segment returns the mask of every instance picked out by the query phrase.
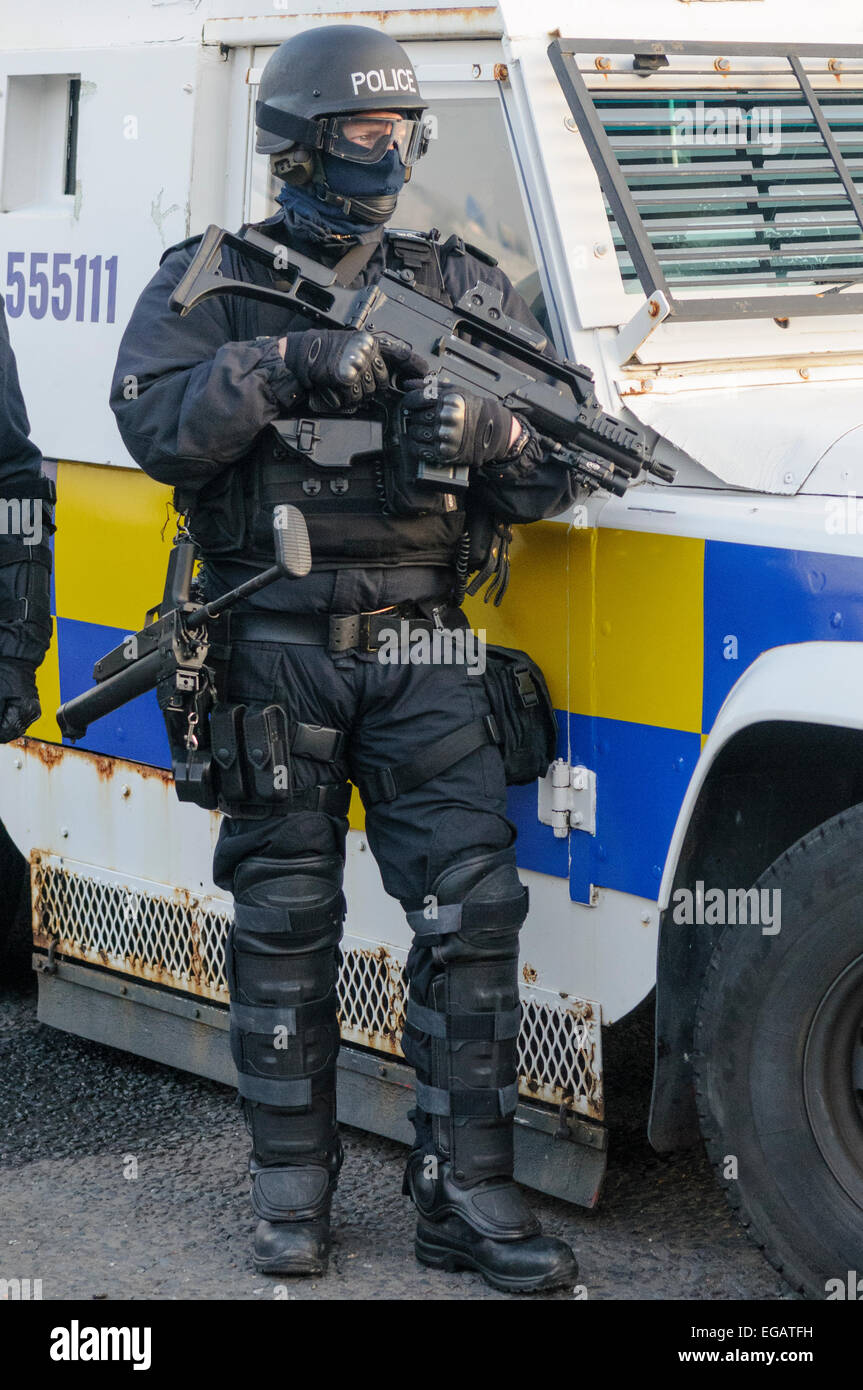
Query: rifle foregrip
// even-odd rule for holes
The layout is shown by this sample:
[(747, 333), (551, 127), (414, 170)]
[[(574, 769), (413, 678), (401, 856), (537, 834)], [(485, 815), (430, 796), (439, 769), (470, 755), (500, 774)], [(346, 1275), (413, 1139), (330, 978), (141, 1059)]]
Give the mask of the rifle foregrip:
[(105, 716), (141, 694), (156, 687), (161, 672), (162, 652), (157, 650), (129, 665), (129, 669), (115, 674), (88, 691), (66, 702), (57, 710), (56, 719), (63, 736), (75, 740), (82, 738), (92, 722)]

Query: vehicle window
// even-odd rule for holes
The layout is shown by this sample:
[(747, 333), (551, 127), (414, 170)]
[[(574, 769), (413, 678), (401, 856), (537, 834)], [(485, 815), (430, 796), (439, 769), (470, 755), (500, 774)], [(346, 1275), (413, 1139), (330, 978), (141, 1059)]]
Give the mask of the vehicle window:
[(525, 280), (537, 270), (500, 104), (496, 98), (450, 99), (431, 104), (434, 137), (426, 157), (417, 165), (400, 198), (396, 217), (400, 224), (423, 232), (437, 226), (444, 238), (454, 232), (494, 256), (515, 285)]

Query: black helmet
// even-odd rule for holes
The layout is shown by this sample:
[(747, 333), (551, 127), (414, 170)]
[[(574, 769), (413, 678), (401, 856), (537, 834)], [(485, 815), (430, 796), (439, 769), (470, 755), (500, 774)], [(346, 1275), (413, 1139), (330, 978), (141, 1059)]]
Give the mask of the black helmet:
[[(410, 58), (396, 41), (373, 28), (351, 25), (321, 25), (302, 32), (279, 46), (263, 69), (256, 108), (257, 152), (269, 155), (276, 176), (293, 185), (315, 182), (318, 194), (325, 202), (344, 203), (338, 195), (327, 195), (321, 156), (328, 155), (369, 166), (381, 161), (395, 144), (406, 173), (428, 148), (428, 131), (421, 117), (426, 108)], [(364, 215), (374, 221), (385, 220), (395, 207), (395, 198), (363, 199)], [(398, 118), (362, 122), (358, 131), (357, 116), (383, 109), (400, 113)]]

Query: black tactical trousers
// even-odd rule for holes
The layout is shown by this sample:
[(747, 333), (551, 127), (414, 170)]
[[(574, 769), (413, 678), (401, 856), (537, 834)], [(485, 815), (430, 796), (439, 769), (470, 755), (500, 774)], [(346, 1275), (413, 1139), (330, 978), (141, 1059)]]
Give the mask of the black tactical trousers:
[[(341, 888), (347, 821), (343, 816), (303, 808), (257, 818), (235, 815), (223, 821), (214, 861), (214, 881), (236, 895), (236, 919), (227, 945), (232, 999), (232, 1040), (248, 1127), (253, 1137), (252, 1170), (309, 1164), (337, 1172), (334, 1090), (338, 1042), (334, 994), (340, 930)], [(436, 902), (440, 891), (442, 931), (457, 929), (461, 898), (475, 896), (478, 881), (499, 885), (489, 896), (508, 899), (478, 913), (486, 932), (470, 998), (455, 996), (455, 1012), (467, 1014), (459, 1046), (466, 1056), (462, 1089), (482, 1088), (478, 1125), (491, 1103), (487, 1129), (505, 1130), (503, 1142), (473, 1144), (473, 1181), (511, 1167), (511, 1114), (514, 1109), (517, 1020), (517, 935), (527, 904), (515, 872), (514, 827), (506, 817), (504, 764), (497, 748), (489, 743), (402, 796), (366, 806), (366, 835), (388, 893), (399, 900), (419, 935), (408, 958), (411, 1003), (422, 1011), (402, 1042), (425, 1090), (414, 1120), (421, 1146), (446, 1129), (442, 1088), (461, 1085), (452, 1068), (432, 1066), (437, 1037), (434, 1009), (447, 1011), (439, 991), (447, 968), (439, 948), (446, 939), (459, 959), (477, 956), (458, 936), (435, 938)], [(299, 723), (335, 729), (346, 735), (332, 762), (291, 755), (289, 774), (294, 791), (364, 779), (370, 774), (413, 759), (434, 741), (490, 712), (481, 676), (464, 664), (383, 664), (375, 653), (330, 655), (324, 647), (238, 641), (233, 647), (226, 700), (246, 707), (245, 718), (274, 703), (285, 709), (289, 732)], [(252, 1188), (257, 1214), (279, 1220), (278, 1197), (270, 1202)], [(458, 865), (467, 866), (452, 893), (439, 887)], [(497, 939), (507, 941), (504, 964), (495, 959)], [(478, 1010), (489, 1014), (478, 1031), (470, 1031)], [(281, 1028), (283, 1046), (272, 1048)]]

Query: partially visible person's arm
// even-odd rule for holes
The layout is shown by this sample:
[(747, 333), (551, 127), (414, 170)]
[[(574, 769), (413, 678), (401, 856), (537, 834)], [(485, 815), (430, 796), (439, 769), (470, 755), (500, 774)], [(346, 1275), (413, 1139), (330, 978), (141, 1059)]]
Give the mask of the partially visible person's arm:
[(237, 342), (228, 297), (213, 296), (182, 318), (168, 308), (170, 295), (183, 276), (198, 249), (196, 244), (171, 251), (139, 298), (121, 342), (109, 400), (128, 451), (145, 472), (157, 480), (194, 492), (247, 452), (260, 432), (274, 419), (286, 416), (296, 404), (324, 391), (333, 398), (324, 402), (332, 409), (355, 406), (389, 380), (372, 335), (345, 330), (306, 329), (278, 337), (264, 337)]
[(51, 555), (47, 536), (53, 529), (51, 509), (53, 486), (41, 472), (42, 454), (29, 437), (29, 426), (3, 306), (0, 298), (0, 743), (19, 737), (41, 713), (35, 682), (35, 671), (43, 660), (51, 638), (50, 593)]
[(197, 243), (170, 252), (140, 296), (121, 342), (109, 401), (126, 447), (144, 471), (156, 480), (195, 491), (248, 451), (256, 435), (299, 397), (297, 383), (285, 365), (278, 337), (265, 337), (251, 341), (234, 341), (228, 299), (215, 295), (182, 319), (168, 308), (169, 298), (197, 251)]

